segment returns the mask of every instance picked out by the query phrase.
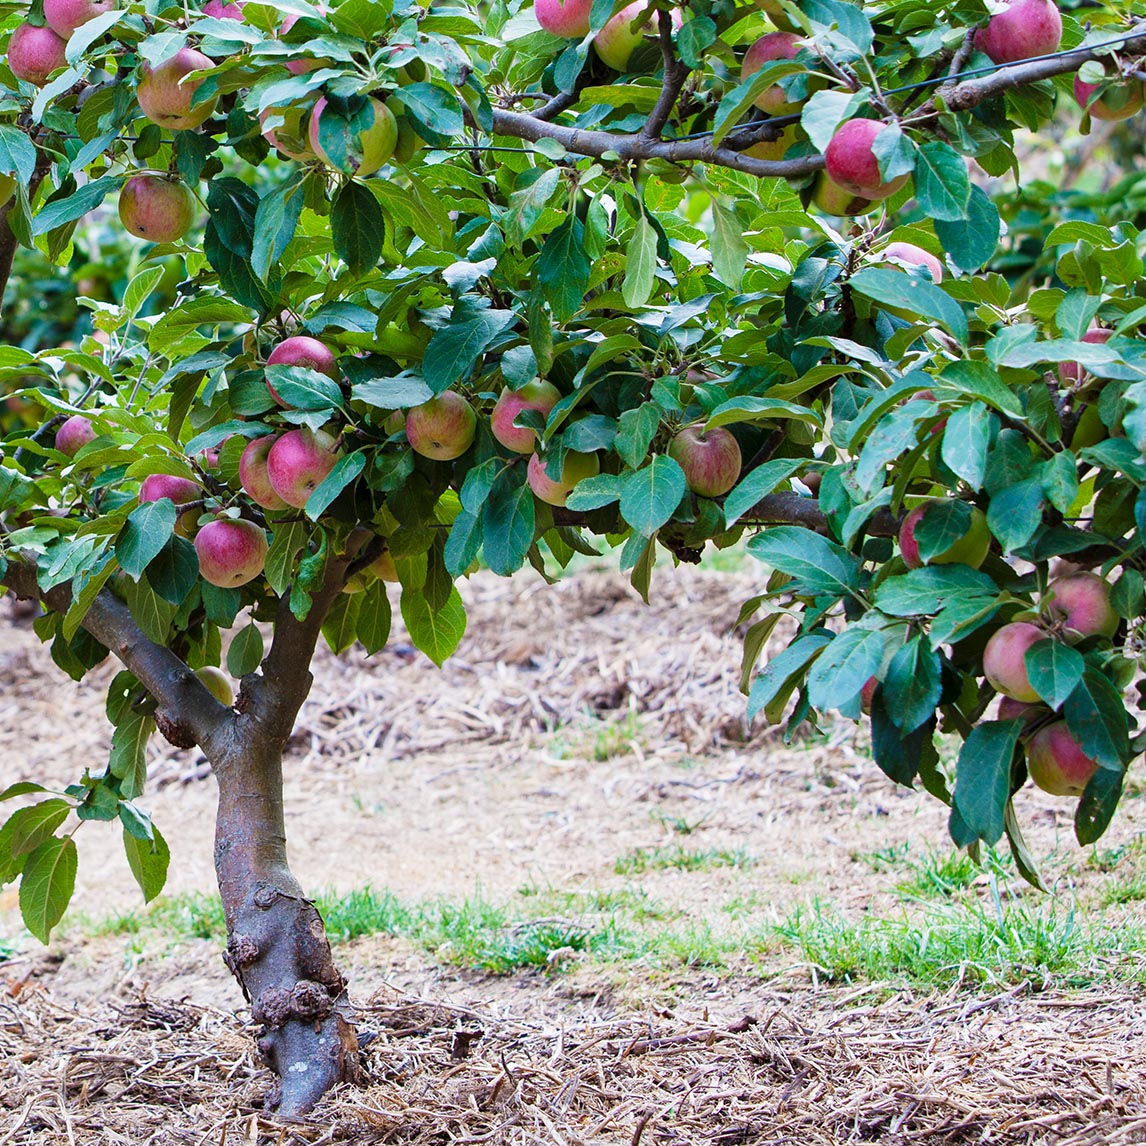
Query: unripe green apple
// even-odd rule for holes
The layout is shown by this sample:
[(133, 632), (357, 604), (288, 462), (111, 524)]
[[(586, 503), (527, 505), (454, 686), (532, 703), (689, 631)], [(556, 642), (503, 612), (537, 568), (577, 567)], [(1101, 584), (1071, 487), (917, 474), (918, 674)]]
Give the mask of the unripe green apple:
[(868, 214), (879, 208), (879, 202), (858, 195), (835, 184), (825, 172), (820, 172), (814, 185), (812, 196), (812, 202), (819, 210), (828, 215), (842, 217), (850, 217)]
[(597, 453), (583, 453), (568, 451), (563, 460), (560, 479), (554, 480), (547, 475), (545, 463), (539, 455), (533, 454), (530, 458), (527, 469), (527, 479), (531, 489), (540, 500), (554, 506), (565, 507), (569, 495), (580, 481), (598, 474), (601, 469)]
[[(599, 58), (609, 67), (618, 72), (625, 72), (635, 50), (644, 40), (646, 34), (656, 37), (659, 17), (656, 12), (638, 28), (634, 28), (634, 24), (650, 6), (647, 0), (634, 0), (611, 18), (594, 37), (594, 47)], [(673, 9), (670, 17), (675, 29), (683, 25), (683, 17), (679, 9)]]
[(219, 668), (215, 666), (204, 666), (195, 670), (195, 674), (213, 696), (225, 707), (232, 707), (235, 699), (234, 690), (229, 677)]

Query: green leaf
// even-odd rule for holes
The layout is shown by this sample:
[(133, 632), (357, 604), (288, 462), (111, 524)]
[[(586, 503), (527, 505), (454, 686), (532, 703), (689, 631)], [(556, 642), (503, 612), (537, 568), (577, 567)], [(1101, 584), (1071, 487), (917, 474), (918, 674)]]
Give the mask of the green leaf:
[(557, 319), (566, 320), (580, 309), (584, 302), (592, 267), (584, 249), (584, 226), (576, 216), (570, 216), (549, 235), (535, 264), (537, 280)]
[(625, 521), (644, 537), (649, 537), (671, 518), (687, 491), (687, 484), (682, 469), (676, 461), (666, 455), (654, 455), (647, 466), (624, 476), (620, 501), (620, 512)]
[(177, 515), (174, 504), (166, 497), (157, 501), (140, 504), (129, 516), (118, 536), (115, 547), (116, 557), (122, 569), (132, 577), (138, 579), (153, 558), (164, 548), (173, 532)]
[(352, 398), (379, 409), (392, 410), (410, 408), (427, 402), (434, 396), (434, 392), (423, 378), (404, 374), (393, 377), (377, 378), (355, 384), (351, 388)]
[(960, 343), (966, 343), (969, 338), (968, 323), (961, 306), (939, 287), (920, 276), (886, 268), (866, 267), (850, 279), (852, 289), (879, 302), (902, 309), (910, 313), (937, 320), (947, 327)]
[(51, 931), (63, 915), (74, 891), (78, 862), (74, 840), (52, 837), (43, 842), (28, 858), (23, 869), (19, 897), (22, 918), (29, 931), (44, 944), (48, 942)]
[(389, 638), (392, 622), (391, 609), (385, 584), (379, 580), (370, 585), (362, 595), (363, 600), (360, 607), (357, 626), (357, 638), (370, 656), (384, 648)]
[(10, 853), (15, 858), (31, 853), (63, 823), (71, 812), (72, 805), (64, 798), (52, 798), (15, 811), (6, 823)]
[(147, 565), (148, 582), (158, 595), (170, 604), (181, 605), (199, 582), (199, 567), (197, 555), (191, 542), (173, 533), (159, 552)]
[(1024, 661), (1031, 685), (1043, 700), (1053, 709), (1057, 711), (1082, 679), (1086, 663), (1078, 651), (1058, 640), (1048, 639), (1039, 641), (1026, 650)]
[(152, 840), (140, 840), (125, 828), (122, 836), (127, 861), (132, 874), (143, 894), (145, 903), (150, 902), (160, 893), (165, 885), (170, 861), (169, 847), (158, 829), (152, 826)]
[(795, 675), (802, 672), (809, 662), (821, 652), (833, 639), (833, 635), (822, 629), (800, 636), (780, 653), (770, 659), (753, 681), (747, 707), (748, 719), (752, 719), (773, 700), (779, 696)]
[(981, 601), (995, 601), (998, 596), (998, 589), (989, 575), (962, 564), (951, 564), (925, 567), (885, 580), (875, 592), (875, 605), (883, 612), (896, 617), (926, 616), (938, 613), (952, 602), (964, 602), (971, 598)]
[(281, 595), (292, 580), (295, 562), (299, 554), (305, 547), (309, 537), (310, 529), (305, 523), (296, 521), (291, 523), (279, 523), (274, 526), (264, 572), (269, 584), (276, 594)]
[(965, 219), (954, 221), (935, 219), (934, 228), (937, 237), (956, 266), (964, 272), (975, 272), (994, 257), (998, 244), (1001, 226), (998, 209), (988, 194), (980, 187), (972, 185)]
[(1070, 509), (1078, 493), (1079, 487), (1077, 460), (1071, 450), (1064, 450), (1055, 454), (1043, 464), (1041, 479), (1043, 492), (1052, 506), (1065, 515)]
[(0, 792), (0, 802), (20, 796), (50, 791), (35, 782), (27, 781), (21, 781), (10, 785)]
[(859, 582), (859, 561), (836, 543), (807, 529), (794, 526), (779, 526), (767, 530), (752, 539), (747, 547), (750, 554), (767, 565), (792, 577), (785, 589), (799, 595), (844, 597), (857, 590)]
[(657, 233), (643, 212), (637, 219), (625, 256), (625, 271), (622, 287), (622, 295), (626, 306), (635, 309), (642, 307), (649, 299), (654, 287), (657, 261)]
[(817, 426), (821, 425), (821, 419), (816, 412), (806, 407), (776, 398), (745, 396), (731, 399), (718, 405), (710, 414), (705, 424), (705, 429), (751, 421), (794, 420)]
[(296, 409), (321, 411), (341, 407), (342, 395), (338, 382), (323, 373), (306, 367), (271, 364), (265, 370), (267, 380), (288, 406)]
[(1123, 771), (1100, 767), (1091, 778), (1080, 799), (1075, 812), (1075, 834), (1079, 845), (1086, 846), (1095, 842), (1106, 832), (1121, 797), (1124, 780)]
[(258, 278), (266, 283), (272, 267), (280, 261), (296, 231), (305, 198), (302, 178), (291, 180), (270, 191), (260, 199), (255, 217), (251, 266)]
[(734, 210), (727, 207), (717, 198), (713, 196), (711, 203), (713, 226), (711, 239), (714, 272), (719, 279), (732, 289), (738, 289), (747, 262), (749, 248), (744, 239), (744, 226)]
[(264, 643), (259, 628), (252, 622), (239, 631), (232, 640), (228, 648), (226, 659), (227, 669), (232, 676), (238, 679), (257, 670), (262, 661), (264, 652)]
[(934, 499), (927, 504), (924, 514), (915, 527), (915, 536), (918, 543), (921, 560), (926, 563), (949, 550), (968, 533), (972, 519), (971, 507), (965, 502), (956, 498)]
[(418, 134), (435, 144), (446, 145), (454, 142), (454, 138), (461, 135), (464, 125), (461, 106), (455, 94), (431, 83), (415, 83), (399, 87), (387, 95), (389, 100), (403, 105), (418, 128)]
[(730, 528), (763, 498), (776, 490), (778, 486), (803, 467), (805, 461), (798, 459), (778, 459), (761, 464), (746, 475), (726, 497), (723, 506), (726, 526)]
[(993, 535), (998, 539), (1006, 554), (1010, 554), (1030, 541), (1041, 524), (1044, 501), (1041, 483), (1036, 479), (1027, 479), (995, 493), (990, 502), (987, 513), (987, 523)]
[(1118, 691), (1104, 673), (1087, 665), (1081, 679), (1066, 700), (1063, 713), (1069, 730), (1087, 756), (1098, 762), (1101, 767), (1121, 772), (1130, 758), (1130, 747), (1126, 707)]
[(941, 667), (938, 654), (927, 645), (921, 636), (913, 638), (900, 648), (890, 662), (882, 687), (884, 704), (891, 721), (904, 733), (911, 733), (933, 716), (941, 695)]
[(335, 251), (347, 265), (353, 274), (360, 275), (377, 265), (380, 259), (385, 239), (385, 222), (378, 200), (365, 184), (353, 180), (344, 185), (334, 201), (331, 212), (331, 230)]
[(711, 142), (713, 147), (718, 147), (722, 141), (737, 125), (743, 116), (752, 106), (758, 96), (786, 76), (804, 72), (804, 66), (789, 60), (775, 60), (767, 63), (759, 70), (725, 94), (717, 108), (713, 124), (714, 129)]
[(0, 173), (15, 175), (19, 183), (26, 186), (32, 178), (35, 170), (37, 156), (36, 149), (26, 133), (13, 125), (0, 125)]
[(330, 472), (309, 496), (305, 508), (306, 515), (316, 522), (339, 494), (359, 477), (365, 467), (366, 455), (363, 449), (341, 457)]
[(961, 221), (967, 219), (971, 188), (966, 159), (947, 144), (933, 139), (919, 147), (915, 165), (915, 186), (916, 196), (926, 216), (936, 220)]
[(455, 310), (450, 323), (435, 333), (426, 348), (422, 371), (425, 380), (435, 395), (468, 378), (480, 357), (501, 334), (515, 324), (517, 315), (510, 310), (476, 309), (460, 305)]
[(864, 629), (858, 626), (852, 626), (835, 637), (817, 659), (808, 674), (808, 693), (811, 704), (821, 710), (844, 707), (856, 699), (869, 678), (877, 674), (881, 666), (887, 639), (882, 631)]
[(166, 271), (164, 267), (158, 266), (144, 269), (135, 275), (130, 281), (124, 293), (123, 304), (123, 313), (134, 320), (145, 301), (151, 294), (165, 275)]
[(466, 615), (464, 606), (456, 588), (452, 589), (446, 605), (437, 612), (432, 611), (421, 592), (404, 589), (401, 596), (401, 613), (412, 642), (436, 664), (440, 667), (457, 647), (465, 633), (466, 625)]
[(998, 429), (998, 418), (981, 402), (975, 401), (951, 413), (943, 430), (941, 453), (944, 463), (976, 492), (982, 488), (986, 470), (988, 453), (993, 435)]
[(356, 639), (358, 618), (361, 605), (360, 600), (361, 593), (339, 593), (323, 622), (322, 634), (332, 652), (337, 655), (349, 648)]
[(129, 708), (123, 715), (113, 734), (109, 763), (109, 770), (112, 775), (121, 779), (121, 794), (126, 799), (133, 799), (142, 794), (146, 781), (146, 747), (148, 739), (155, 728), (155, 721), (149, 716), (136, 712)]
[(623, 411), (619, 419), (617, 436), (614, 443), (616, 452), (630, 469), (637, 470), (642, 466), (648, 454), (648, 450), (658, 430), (662, 411), (655, 402), (645, 402), (636, 408)]
[(964, 743), (957, 763), (954, 806), (968, 830), (976, 837), (992, 845), (1000, 839), (1005, 829), (1005, 807), (1009, 798), (1012, 763), (1022, 725), (1020, 720), (982, 722), (974, 727)]
[(105, 176), (85, 184), (72, 194), (62, 198), (49, 200), (33, 219), (32, 232), (38, 237), (59, 227), (77, 220), (100, 205), (108, 194), (120, 187), (121, 177)]
[(524, 467), (516, 466), (502, 471), (493, 484), (481, 514), (481, 529), (485, 561), (494, 573), (506, 576), (521, 567), (534, 540), (536, 526), (534, 497), (523, 472)]

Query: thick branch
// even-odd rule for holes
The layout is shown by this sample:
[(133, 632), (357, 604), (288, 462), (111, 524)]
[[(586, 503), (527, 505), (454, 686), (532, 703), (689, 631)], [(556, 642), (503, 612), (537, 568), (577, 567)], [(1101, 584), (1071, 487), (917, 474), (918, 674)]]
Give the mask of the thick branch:
[(668, 11), (660, 10), (657, 14), (660, 47), (662, 51), (664, 76), (662, 87), (657, 103), (640, 133), (641, 137), (650, 140), (659, 140), (691, 70), (675, 55), (672, 39), (672, 20)]
[[(144, 635), (125, 604), (107, 588), (99, 592), (84, 618), (82, 626), (113, 653), (139, 680), (163, 710), (168, 711), (197, 743), (205, 746), (210, 739), (228, 720), (231, 714), (208, 690), (189, 667), (171, 650), (155, 643)], [(41, 592), (37, 584), (35, 563), (14, 557), (0, 581), (23, 599), (39, 599), (56, 612), (65, 613), (71, 604), (71, 587), (65, 583), (45, 592)]]

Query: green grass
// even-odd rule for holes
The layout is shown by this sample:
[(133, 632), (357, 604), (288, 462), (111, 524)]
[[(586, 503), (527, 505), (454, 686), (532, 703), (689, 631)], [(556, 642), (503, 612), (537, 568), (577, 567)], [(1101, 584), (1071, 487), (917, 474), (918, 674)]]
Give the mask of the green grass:
[(905, 982), (936, 989), (960, 985), (1005, 985), (1026, 981), (1039, 988), (1045, 981), (1078, 988), (1112, 977), (1141, 983), (1146, 977), (1141, 951), (1146, 934), (1141, 927), (1090, 922), (1080, 918), (1073, 907), (1045, 900), (1036, 910), (1021, 904), (1004, 907), (998, 894), (989, 905), (976, 902), (929, 905), (920, 912), (893, 917), (852, 920), (818, 903), (792, 913), (775, 931), (784, 942), (798, 950), (820, 979), (836, 982), (871, 981)]
[(691, 872), (727, 868), (745, 869), (754, 866), (755, 860), (745, 849), (687, 849), (679, 845), (667, 845), (648, 848), (634, 848), (615, 861), (614, 870), (616, 874), (628, 876), (644, 874), (650, 871), (671, 869)]

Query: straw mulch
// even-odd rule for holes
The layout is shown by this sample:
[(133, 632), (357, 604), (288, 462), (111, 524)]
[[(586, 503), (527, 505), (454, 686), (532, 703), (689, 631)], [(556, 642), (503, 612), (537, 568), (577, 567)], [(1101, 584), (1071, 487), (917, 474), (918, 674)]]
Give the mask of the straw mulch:
[(363, 1009), (362, 1028), (374, 1033), (366, 1050), (367, 1081), (329, 1097), (308, 1123), (282, 1123), (260, 1110), (270, 1077), (252, 1062), (252, 1041), (238, 1020), (220, 1012), (164, 999), (68, 1011), (38, 987), (23, 991), (0, 1001), (0, 1146), (290, 1144), (317, 1146), (328, 1142), (431, 1144), (711, 1144), (880, 1142), (885, 1144), (1054, 1143), (1058, 1146), (1105, 1146), (1146, 1141), (1146, 1055), (1141, 1008), (1128, 997), (1008, 993), (989, 999), (915, 999), (901, 995), (768, 992), (750, 1014), (724, 1026), (682, 1022), (665, 1015), (589, 1022), (442, 1005), (386, 989)]

